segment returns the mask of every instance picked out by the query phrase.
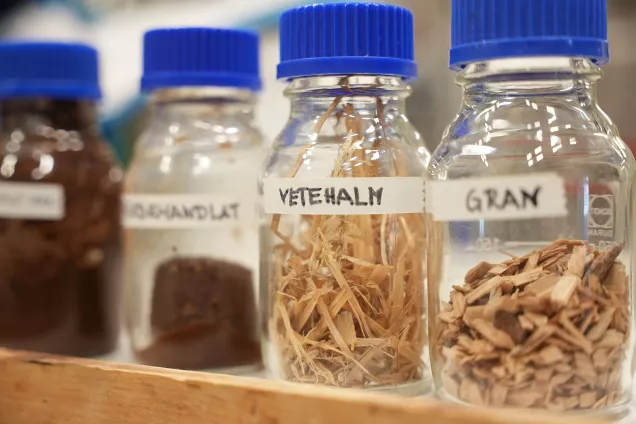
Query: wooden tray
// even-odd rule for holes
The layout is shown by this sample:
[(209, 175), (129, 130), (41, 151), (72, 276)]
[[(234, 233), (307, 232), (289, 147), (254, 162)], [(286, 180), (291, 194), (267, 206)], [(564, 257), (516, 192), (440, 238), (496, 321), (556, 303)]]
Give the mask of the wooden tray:
[(474, 424), (592, 424), (598, 422), (517, 411), (500, 412), (464, 408), (427, 399), (409, 399), (365, 393), (353, 390), (331, 389), (308, 385), (297, 385), (257, 379), (181, 371), (21, 352), (0, 349), (0, 424), (256, 424)]

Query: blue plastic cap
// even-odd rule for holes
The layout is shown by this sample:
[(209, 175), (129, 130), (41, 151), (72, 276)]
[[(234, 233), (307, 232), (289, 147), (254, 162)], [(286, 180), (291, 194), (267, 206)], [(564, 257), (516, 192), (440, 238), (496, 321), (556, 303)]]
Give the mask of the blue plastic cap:
[(598, 64), (606, 64), (609, 60), (609, 48), (607, 38), (607, 19), (606, 0), (452, 0), (452, 35), (450, 55), (450, 67), (454, 70), (459, 70), (468, 63), (499, 58), (539, 56), (558, 56), (581, 57), (593, 60)]
[(257, 34), (246, 30), (211, 28), (172, 28), (152, 30), (146, 33), (144, 39), (144, 69), (141, 84), (142, 90), (147, 91), (162, 88), (194, 86), (214, 86), (244, 88), (256, 91), (261, 88), (259, 69), (259, 40)]
[(95, 49), (87, 45), (68, 43), (36, 42), (1, 42), (0, 47), (0, 98), (29, 97), (42, 97), (72, 99), (97, 99), (101, 98), (98, 73), (98, 55)]
[(300, 7), (283, 12), (280, 22), (280, 62), (278, 66), (278, 78), (291, 78), (318, 75), (349, 75), (356, 74), (400, 76), (408, 79), (417, 76), (417, 66), (414, 61), (413, 40), (413, 16), (409, 10), (399, 7), (387, 5), (363, 3), (343, 3), (341, 4), (319, 4)]

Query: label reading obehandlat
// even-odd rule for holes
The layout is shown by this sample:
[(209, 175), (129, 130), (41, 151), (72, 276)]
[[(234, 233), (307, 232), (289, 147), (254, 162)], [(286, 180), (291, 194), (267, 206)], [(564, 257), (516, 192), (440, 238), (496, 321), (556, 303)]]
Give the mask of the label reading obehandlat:
[(63, 219), (65, 215), (65, 196), (63, 186), (58, 184), (34, 182), (35, 183), (17, 182), (0, 182), (0, 218), (9, 219), (26, 219), (55, 221)]
[(528, 219), (535, 218), (560, 217), (568, 215), (563, 180), (555, 173), (537, 173), (524, 175), (462, 179), (451, 181), (431, 181), (427, 182), (426, 194), (427, 212), (432, 214), (436, 221), (504, 220)]
[(271, 214), (352, 215), (381, 214), (422, 213), (424, 206), (423, 190), (424, 186), (423, 179), (418, 177), (379, 177), (375, 178), (268, 178), (264, 180), (264, 204), (265, 212)]
[(190, 194), (126, 194), (123, 198), (122, 222), (124, 227), (129, 228), (148, 229), (152, 228), (185, 229), (208, 228), (222, 225), (245, 224), (256, 222), (256, 209), (253, 198), (249, 201), (229, 196)]

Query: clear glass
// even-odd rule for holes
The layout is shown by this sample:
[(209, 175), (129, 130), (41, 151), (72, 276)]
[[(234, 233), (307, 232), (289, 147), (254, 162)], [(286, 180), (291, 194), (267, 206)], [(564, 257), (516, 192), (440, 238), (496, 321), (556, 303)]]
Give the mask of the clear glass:
[[(266, 364), (272, 377), (297, 382), (381, 390), (413, 395), (425, 391), (427, 381), (423, 356), (425, 351), (425, 269), (423, 213), (385, 215), (266, 215), (262, 231), (261, 282), (263, 302), (263, 346)], [(411, 90), (400, 78), (369, 76), (295, 78), (288, 87), (285, 94), (292, 100), (289, 121), (275, 142), (264, 172), (264, 178), (423, 177), (430, 156), (422, 140), (405, 115), (405, 100)], [(324, 309), (329, 308), (329, 320)]]
[[(78, 356), (95, 356), (105, 354), (115, 349), (119, 335), (120, 250), (120, 209), (122, 173), (108, 145), (102, 140), (98, 130), (97, 107), (96, 102), (68, 99), (25, 98), (21, 99), (5, 99), (0, 102), (0, 181), (2, 196), (0, 218), (0, 346), (12, 348)], [(34, 189), (60, 194), (63, 209), (60, 215), (40, 215), (54, 197), (35, 193)], [(27, 198), (40, 198), (37, 209), (8, 212)]]
[[(164, 367), (236, 373), (248, 372), (261, 365), (258, 325), (256, 282), (258, 278), (258, 223), (256, 213), (258, 170), (263, 160), (262, 135), (254, 123), (255, 95), (250, 91), (212, 87), (168, 89), (155, 92), (152, 101), (153, 112), (150, 122), (137, 143), (133, 160), (125, 181), (126, 206), (140, 195), (148, 196), (161, 207), (187, 201), (206, 209), (211, 205), (239, 204), (241, 218), (206, 226), (188, 222), (175, 228), (168, 223), (157, 223), (149, 229), (125, 222), (125, 280), (127, 291), (127, 322), (135, 355), (142, 363)], [(217, 215), (234, 212), (224, 206), (215, 210)], [(247, 220), (250, 211), (254, 217)]]
[[(457, 222), (434, 221), (430, 215), (428, 258), (431, 362), (436, 389), (441, 397), (470, 404), (591, 413), (621, 413), (631, 398), (633, 366), (633, 323), (630, 215), (633, 157), (620, 138), (614, 125), (597, 104), (596, 85), (601, 70), (589, 60), (570, 58), (530, 58), (497, 60), (469, 65), (457, 78), (465, 93), (459, 116), (452, 122), (432, 157), (427, 176), (432, 180), (472, 180), (484, 177), (532, 176), (540, 172), (555, 172), (563, 179), (567, 210), (566, 217), (513, 220), (488, 220)], [(529, 278), (517, 286), (506, 284), (486, 286), (496, 274), (505, 277), (523, 273), (514, 281)], [(577, 274), (573, 262), (579, 260), (580, 275), (573, 280), (566, 276)]]

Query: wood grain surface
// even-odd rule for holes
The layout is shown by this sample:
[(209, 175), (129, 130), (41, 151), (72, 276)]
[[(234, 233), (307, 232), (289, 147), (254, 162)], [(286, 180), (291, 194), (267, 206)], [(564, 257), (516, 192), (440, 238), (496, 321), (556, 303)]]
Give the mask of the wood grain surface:
[(517, 411), (499, 412), (463, 408), (426, 399), (408, 399), (364, 393), (352, 390), (323, 388), (309, 385), (298, 385), (255, 379), (172, 370), (4, 350), (0, 349), (0, 424), (247, 424), (257, 423), (270, 424), (503, 424), (592, 424), (598, 422)]

